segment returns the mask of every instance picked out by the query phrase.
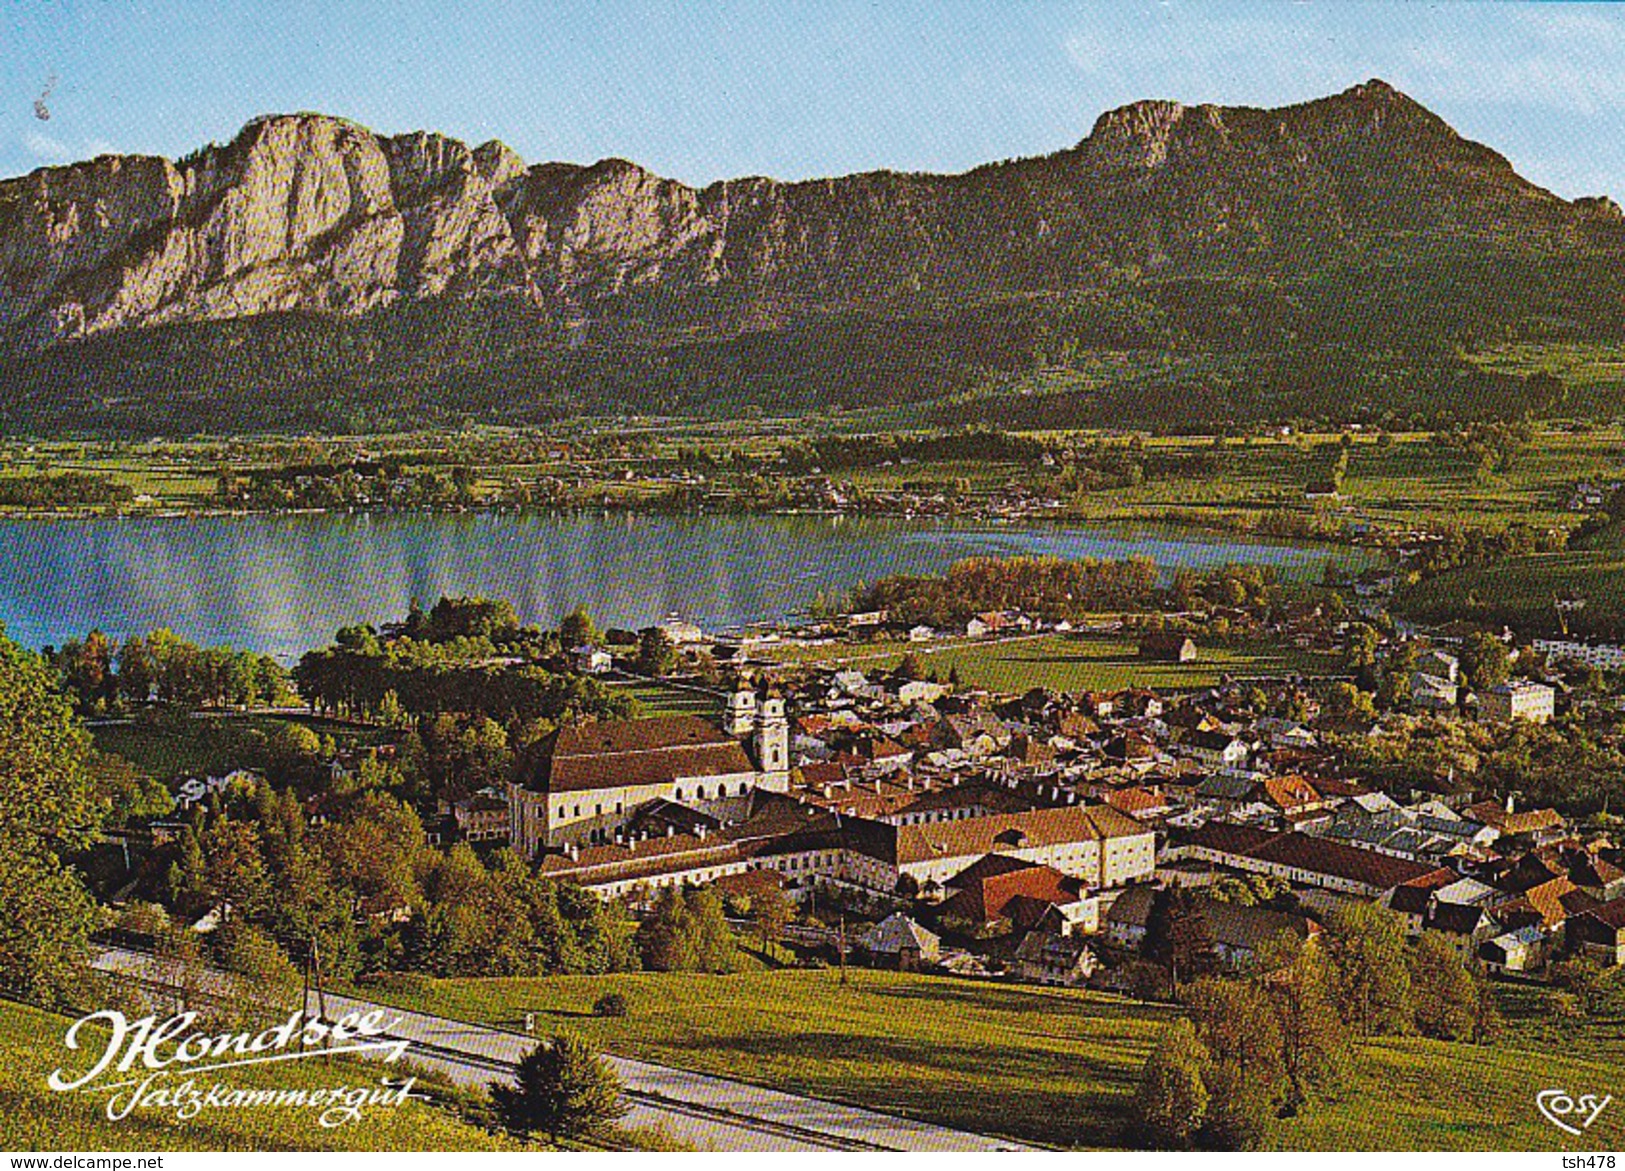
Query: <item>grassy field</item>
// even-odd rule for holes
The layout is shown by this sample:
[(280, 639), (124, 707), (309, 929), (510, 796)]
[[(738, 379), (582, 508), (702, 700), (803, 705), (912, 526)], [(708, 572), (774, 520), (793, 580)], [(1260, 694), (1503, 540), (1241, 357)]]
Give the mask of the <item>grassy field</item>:
[(646, 718), (689, 714), (707, 716), (716, 714), (720, 707), (720, 702), (716, 697), (699, 693), (688, 689), (669, 686), (659, 682), (641, 680), (634, 682), (610, 680), (609, 685), (619, 692), (628, 693), (641, 703), (641, 715)]
[(91, 730), (97, 748), (104, 753), (123, 758), (151, 776), (164, 781), (187, 776), (216, 775), (244, 765), (245, 739), (253, 732), (268, 735), (286, 723), (301, 723), (320, 734), (331, 734), (340, 745), (377, 740), (378, 731), (329, 720), (299, 717), (291, 719), (267, 715), (222, 715), (164, 724), (133, 722), (95, 725)]
[[(718, 976), (659, 974), (519, 980), (416, 981), (371, 995), (454, 1017), (516, 1028), (525, 1010), (539, 1013), (544, 1028), (577, 1030), (607, 1050), (1041, 1144), (1075, 1147), (1122, 1145), (1133, 1086), (1170, 1008), (1082, 991), (1031, 988), (862, 970), (843, 988), (835, 972), (798, 970)], [(1484, 1048), (1411, 1039), (1374, 1041), (1361, 1054), (1354, 1082), (1341, 1099), (1276, 1124), (1270, 1145), (1279, 1149), (1556, 1150), (1586, 1147), (1550, 1127), (1535, 1113), (1534, 1094), (1547, 1087), (1621, 1095), (1619, 1021), (1549, 1029), (1549, 1014), (1536, 1002), (1528, 1020), (1512, 1019), (1504, 1043)], [(1625, 1137), (1625, 1115), (1604, 1115), (1586, 1138), (1587, 1149), (1617, 1149)], [(627, 996), (632, 1015), (614, 1020), (592, 1017), (591, 1003), (607, 990)]]
[(1200, 646), (1198, 661), (1184, 664), (1147, 662), (1139, 659), (1135, 640), (1101, 635), (1048, 634), (991, 642), (958, 641), (936, 644), (888, 644), (882, 647), (773, 648), (765, 652), (768, 657), (847, 665), (878, 676), (895, 668), (905, 653), (917, 653), (924, 667), (944, 680), (956, 668), (963, 685), (1016, 694), (1038, 686), (1067, 691), (1120, 689), (1131, 685), (1180, 691), (1211, 687), (1224, 673), (1238, 676), (1335, 673), (1339, 664), (1332, 658), (1265, 643), (1235, 648)]
[[(607, 1050), (976, 1130), (1062, 1145), (1109, 1146), (1119, 1142), (1135, 1077), (1168, 1010), (1113, 997), (862, 971), (844, 988), (834, 971), (789, 970), (720, 976), (657, 974), (517, 980), (422, 981), (393, 991), (369, 989), (371, 995), (450, 1016), (516, 1028), (526, 1010), (538, 1012), (544, 1029), (572, 1028)], [(589, 1010), (598, 995), (611, 990), (625, 994), (633, 1010), (627, 1018), (595, 1018)]]
[[(177, 1121), (169, 1111), (141, 1108), (117, 1123), (105, 1116), (106, 1095), (52, 1092), (45, 1079), (69, 1057), (60, 1040), (71, 1019), (7, 1002), (0, 1002), (0, 1148), (10, 1151), (183, 1150), (394, 1150), (481, 1151), (520, 1150), (516, 1144), (463, 1120), (438, 1105), (413, 1100), (397, 1108), (375, 1108), (356, 1121), (327, 1129), (316, 1124), (311, 1109), (269, 1108), (206, 1110), (187, 1122)], [(233, 1087), (276, 1089), (314, 1089), (342, 1086), (375, 1086), (386, 1066), (321, 1058), (315, 1061), (246, 1067), (219, 1073), (218, 1080)], [(198, 1079), (205, 1090), (214, 1078), (206, 1073)]]
[[(1595, 426), (1579, 431), (1551, 425), (1539, 430), (1506, 472), (1481, 473), (1471, 454), (1438, 445), (1430, 432), (1350, 433), (1350, 459), (1340, 501), (1316, 503), (1304, 499), (1305, 484), (1326, 477), (1345, 437), (1342, 432), (1278, 434), (1229, 439), (1218, 451), (1208, 437), (1153, 437), (1142, 440), (1148, 461), (1184, 468), (1203, 462), (1207, 470), (1151, 474), (1139, 485), (1071, 494), (1061, 488), (1069, 518), (1078, 521), (1143, 522), (1159, 518), (1235, 528), (1267, 527), (1284, 513), (1325, 522), (1407, 526), (1466, 522), (1493, 526), (1517, 519), (1539, 524), (1572, 524), (1579, 517), (1566, 509), (1568, 489), (1579, 480), (1606, 481), (1624, 476), (1625, 431), (1616, 426)], [(231, 450), (215, 442), (111, 446), (0, 444), (0, 476), (34, 474), (43, 468), (101, 473), (165, 508), (201, 509), (213, 506), (214, 470)], [(864, 490), (895, 491), (910, 483), (948, 488), (962, 482), (973, 500), (999, 491), (1014, 479), (1041, 488), (1049, 472), (1007, 461), (981, 460), (902, 464), (853, 469), (840, 474)], [(1526, 374), (1558, 362), (1567, 381), (1586, 389), (1620, 380), (1621, 352), (1612, 347), (1543, 347), (1536, 351), (1507, 350), (1483, 358), (1493, 368)], [(681, 441), (701, 444), (721, 459), (737, 453), (768, 457), (784, 441), (803, 436), (804, 426), (781, 432), (773, 421), (731, 424), (711, 434), (690, 426)], [(606, 457), (582, 468), (591, 493), (641, 497), (664, 490), (664, 482), (622, 481), (622, 473), (641, 467)], [(478, 464), (476, 478), (485, 485), (563, 472), (556, 460)], [(310, 450), (295, 454), (274, 445), (251, 451), (239, 470), (296, 458), (330, 459), (355, 447), (351, 442), (309, 443)], [(420, 436), (410, 442), (376, 436), (367, 446), (445, 454), (447, 471), (460, 443), (448, 436)], [(669, 455), (679, 436), (662, 434), (654, 450)], [(900, 422), (877, 417), (865, 426), (884, 429)]]
[(1419, 583), (1396, 599), (1396, 611), (1427, 621), (1446, 621), (1457, 618), (1487, 622), (1507, 622), (1524, 634), (1558, 627), (1553, 598), (1574, 593), (1586, 599), (1586, 607), (1572, 620), (1577, 630), (1596, 622), (1618, 624), (1625, 616), (1625, 549), (1615, 547), (1580, 550), (1512, 558), (1494, 565), (1459, 568)]

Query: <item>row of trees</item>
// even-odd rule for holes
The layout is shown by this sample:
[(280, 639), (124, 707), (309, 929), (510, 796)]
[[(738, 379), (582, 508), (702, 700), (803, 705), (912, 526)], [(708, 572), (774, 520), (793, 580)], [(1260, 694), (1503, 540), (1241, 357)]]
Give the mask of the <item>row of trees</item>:
[(104, 476), (79, 472), (64, 472), (59, 474), (45, 474), (30, 476), (0, 477), (0, 507), (64, 507), (128, 502), (134, 498), (133, 490)]
[(1337, 737), (1337, 745), (1351, 769), (1389, 791), (1436, 790), (1452, 782), (1456, 791), (1478, 789), (1502, 795), (1517, 791), (1526, 805), (1550, 806), (1572, 817), (1625, 809), (1625, 723), (1616, 714), (1596, 724), (1568, 719), (1543, 725), (1520, 721), (1500, 725), (1428, 716), (1390, 717), (1370, 736)]
[(960, 561), (941, 576), (890, 576), (858, 590), (851, 606), (858, 611), (887, 610), (893, 622), (945, 626), (961, 623), (978, 612), (1017, 609), (1043, 620), (1075, 619), (1091, 611), (1141, 608), (1150, 601), (1157, 582), (1157, 567), (1149, 558), (1064, 560), (1054, 557), (974, 558)]
[[(1371, 1036), (1416, 1034), (1441, 1040), (1485, 1042), (1493, 1037), (1497, 1019), (1487, 984), (1471, 972), (1449, 940), (1435, 932), (1425, 933), (1414, 946), (1407, 942), (1401, 921), (1393, 912), (1373, 904), (1346, 903), (1329, 915), (1323, 938), (1302, 939), (1288, 932), (1262, 946), (1247, 977), (1228, 979), (1204, 973), (1179, 989), (1185, 1015), (1166, 1027), (1147, 1064), (1134, 1102), (1143, 1141), (1160, 1148), (1251, 1149), (1263, 1144), (1274, 1118), (1293, 1115), (1322, 1100), (1334, 1100), (1347, 1089), (1360, 1041)], [(1203, 971), (1200, 959), (1187, 958), (1188, 971)]]
[(118, 644), (99, 630), (92, 630), (83, 641), (71, 641), (59, 649), (46, 647), (44, 653), (58, 671), (81, 712), (94, 715), (143, 705), (153, 700), (191, 708), (229, 705), (282, 704), (292, 699), (288, 672), (271, 657), (225, 647), (203, 648), (184, 640), (165, 627)]

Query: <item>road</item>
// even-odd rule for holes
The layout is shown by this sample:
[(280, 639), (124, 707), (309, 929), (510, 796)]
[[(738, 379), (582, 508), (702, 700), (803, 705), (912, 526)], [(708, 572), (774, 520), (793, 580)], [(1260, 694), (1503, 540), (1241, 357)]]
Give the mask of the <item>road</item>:
[[(834, 1150), (867, 1151), (1009, 1151), (1030, 1149), (1021, 1144), (838, 1103), (611, 1054), (608, 1059), (623, 1081), (630, 1108), (625, 1124), (661, 1128), (676, 1139), (702, 1150), (768, 1152)], [(393, 1018), (387, 1036), (409, 1042), (408, 1059), (442, 1073), (460, 1085), (482, 1086), (494, 1080), (510, 1078), (520, 1057), (535, 1045), (535, 1039), (522, 1034), (328, 993), (325, 1015), (332, 1020), (351, 1012), (382, 1008)], [(102, 970), (139, 980), (148, 969), (148, 957), (124, 949), (103, 947), (94, 965)]]

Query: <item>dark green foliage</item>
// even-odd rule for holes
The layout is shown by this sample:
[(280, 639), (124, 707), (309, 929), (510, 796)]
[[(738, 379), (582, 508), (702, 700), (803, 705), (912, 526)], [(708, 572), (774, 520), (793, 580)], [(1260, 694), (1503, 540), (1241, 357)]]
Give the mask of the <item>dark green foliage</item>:
[(1181, 1017), (1165, 1028), (1145, 1067), (1135, 1098), (1135, 1117), (1147, 1144), (1157, 1149), (1188, 1150), (1198, 1138), (1207, 1120), (1209, 1097), (1206, 1082), (1211, 1055), (1197, 1037), (1190, 1020)]
[(597, 1136), (611, 1128), (628, 1111), (619, 1077), (610, 1065), (581, 1039), (571, 1034), (560, 1034), (539, 1046), (519, 1062), (514, 1086), (493, 1082), (489, 1092), (503, 1126), (523, 1138), (542, 1132), (555, 1139)]
[(88, 937), (96, 923), (95, 907), (77, 874), (63, 865), (62, 856), (89, 846), (107, 810), (87, 771), (91, 745), (47, 662), (9, 641), (0, 631), (0, 859), (0, 986), (11, 994), (47, 1004), (66, 1003), (82, 977)]
[(657, 971), (691, 971), (723, 973), (735, 970), (739, 962), (737, 941), (725, 919), (721, 898), (709, 888), (685, 888), (667, 887), (662, 889), (653, 909), (638, 927), (637, 942), (645, 968)]
[(128, 487), (116, 484), (106, 477), (80, 472), (67, 472), (59, 474), (22, 477), (0, 477), (0, 507), (58, 507), (74, 505), (120, 503), (131, 501), (134, 495)]
[(628, 1016), (630, 1012), (630, 1007), (626, 997), (619, 993), (611, 992), (601, 996), (594, 1002), (592, 1010), (594, 1016), (609, 1018), (619, 1018)]

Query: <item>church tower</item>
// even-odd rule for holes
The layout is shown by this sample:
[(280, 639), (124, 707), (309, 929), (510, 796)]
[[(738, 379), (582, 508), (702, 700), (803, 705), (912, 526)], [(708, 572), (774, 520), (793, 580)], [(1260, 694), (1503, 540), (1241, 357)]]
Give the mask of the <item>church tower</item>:
[(753, 689), (741, 680), (729, 697), (725, 722), (725, 730), (728, 735), (742, 738), (751, 734), (756, 727), (758, 718), (757, 697)]
[(770, 692), (762, 702), (756, 722), (753, 743), (757, 765), (763, 774), (758, 787), (779, 792), (787, 792), (789, 785), (789, 730), (783, 698)]

